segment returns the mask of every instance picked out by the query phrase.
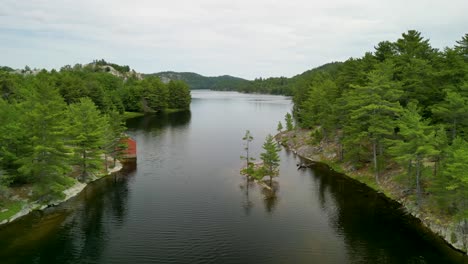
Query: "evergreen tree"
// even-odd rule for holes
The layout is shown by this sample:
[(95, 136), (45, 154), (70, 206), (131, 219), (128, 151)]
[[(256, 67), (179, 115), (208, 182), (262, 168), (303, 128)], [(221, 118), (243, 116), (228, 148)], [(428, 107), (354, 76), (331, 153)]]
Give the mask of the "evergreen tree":
[(369, 84), (365, 86), (353, 86), (347, 95), (347, 107), (349, 114), (349, 118), (346, 124), (346, 136), (355, 140), (348, 141), (350, 149), (355, 148), (355, 144), (363, 146), (369, 143), (372, 147), (372, 158), (374, 166), (375, 176), (376, 182), (379, 183), (379, 167), (378, 156), (382, 157), (384, 150), (384, 145), (385, 139), (390, 137), (394, 133), (395, 123), (394, 121), (398, 116), (402, 109), (398, 101), (402, 93), (397, 82), (392, 81), (393, 71), (393, 64), (389, 62), (385, 62), (378, 65), (377, 69), (368, 74)]
[(265, 141), (263, 145), (264, 152), (260, 154), (261, 160), (263, 161), (264, 175), (268, 175), (270, 178), (270, 186), (272, 183), (272, 178), (278, 175), (278, 169), (280, 160), (278, 152), (280, 151), (280, 147), (278, 145), (274, 140), (273, 136), (269, 135), (268, 135), (265, 140)]
[(242, 139), (245, 143), (244, 142), (245, 146), (244, 149), (246, 153), (246, 156), (241, 156), (241, 159), (246, 161), (246, 169), (249, 169), (251, 166), (251, 162), (255, 159), (250, 156), (250, 142), (254, 141), (252, 140), (254, 139), (249, 130), (246, 130), (246, 132), (243, 138)]
[(169, 94), (168, 98), (169, 102), (169, 108), (176, 109), (182, 109), (184, 110), (189, 109), (191, 100), (190, 90), (188, 86), (185, 82), (181, 81), (177, 81), (171, 80), (168, 85), (168, 90)]
[(17, 160), (23, 152), (22, 151), (26, 144), (25, 133), (22, 129), (23, 128), (21, 122), (23, 114), (18, 104), (9, 103), (6, 101), (0, 98), (0, 168), (4, 173), (5, 176), (7, 172), (13, 177), (18, 175), (15, 174), (18, 168)]
[(163, 111), (168, 108), (169, 104), (168, 95), (169, 97), (168, 87), (161, 82), (158, 78), (154, 77), (148, 77), (141, 82), (142, 90), (142, 104), (144, 112), (149, 112), (153, 111), (158, 112)]
[(67, 138), (65, 133), (66, 125), (65, 113), (66, 105), (58, 91), (51, 86), (49, 81), (46, 76), (41, 75), (34, 80), (25, 95), (26, 100), (20, 104), (24, 111), (19, 123), (23, 141), (21, 147), (21, 152), (17, 152), (18, 173), (27, 180), (38, 184), (41, 193), (47, 193), (51, 195), (48, 199), (55, 195), (61, 195), (64, 174), (70, 171), (69, 162), (69, 150), (67, 147)]
[(81, 180), (86, 180), (89, 175), (97, 172), (103, 169), (103, 160), (104, 148), (106, 141), (106, 134), (109, 130), (109, 122), (107, 118), (101, 114), (94, 103), (88, 98), (83, 98), (77, 103), (70, 105), (68, 119), (70, 123), (68, 134), (71, 139), (71, 143), (73, 147), (74, 157), (73, 164), (78, 166)]
[(412, 167), (414, 166), (415, 170), (417, 201), (419, 206), (421, 199), (422, 189), (421, 182), (424, 159), (438, 154), (440, 151), (435, 148), (435, 132), (433, 127), (429, 125), (428, 121), (423, 119), (421, 115), (418, 112), (416, 104), (412, 102), (408, 106), (408, 108), (404, 110), (402, 115), (398, 122), (399, 132), (401, 139), (393, 141), (394, 145), (390, 149), (396, 160), (408, 168), (408, 176), (411, 176)]
[(287, 113), (285, 116), (286, 127), (287, 131), (290, 131), (294, 129), (294, 126), (292, 117), (290, 113)]
[[(107, 155), (113, 156), (113, 164), (115, 167), (116, 160), (122, 155), (124, 150), (129, 147), (121, 140), (126, 137), (124, 133), (126, 129), (125, 124), (122, 119), (122, 116), (118, 112), (112, 111), (107, 116), (107, 120), (109, 121), (109, 125), (107, 126), (107, 130), (108, 130), (105, 134), (106, 138), (106, 142), (104, 146), (105, 152), (105, 160), (107, 161)], [(107, 162), (106, 163), (106, 171), (107, 169)]]
[(281, 122), (282, 121), (279, 121), (277, 126), (277, 130), (279, 133), (283, 130), (283, 126)]
[(326, 80), (319, 82), (317, 82), (311, 86), (307, 95), (308, 99), (304, 101), (301, 114), (303, 127), (311, 128), (316, 126), (320, 126), (325, 138), (328, 138), (328, 135), (337, 128), (337, 121), (339, 117), (338, 109), (336, 103), (339, 93), (337, 85), (331, 80)]
[(468, 220), (468, 142), (461, 138), (459, 137), (454, 139), (452, 146), (449, 147), (448, 152), (448, 156), (444, 164), (445, 168), (442, 174), (444, 178), (443, 184), (446, 190), (443, 194), (452, 204), (456, 206), (456, 214), (457, 218), (466, 221)]
[(468, 124), (468, 98), (464, 98), (463, 96), (456, 92), (452, 91), (446, 91), (446, 95), (443, 101), (435, 105), (431, 108), (433, 115), (441, 119), (446, 122), (451, 131), (451, 137), (453, 141), (457, 135), (457, 132), (460, 127), (465, 129)]
[(396, 56), (397, 51), (396, 50), (395, 44), (389, 41), (383, 41), (378, 43), (377, 47), (375, 47), (375, 52), (374, 54), (377, 60), (381, 62), (391, 59), (395, 56)]
[(435, 51), (430, 45), (428, 40), (423, 38), (420, 32), (414, 30), (410, 30), (406, 33), (403, 33), (401, 38), (396, 41), (395, 45), (398, 57), (397, 55), (394, 59), (395, 65), (395, 79), (401, 82), (404, 93), (401, 101), (402, 105), (406, 105), (412, 100), (416, 100), (424, 107), (422, 111), (426, 111), (425, 106), (442, 99), (442, 94), (439, 88), (434, 85), (436, 83), (434, 80), (434, 67), (436, 65), (432, 62), (438, 54)]
[(464, 35), (461, 40), (455, 42), (458, 44), (455, 47), (456, 50), (462, 55), (466, 62), (467, 60), (468, 62), (468, 33)]

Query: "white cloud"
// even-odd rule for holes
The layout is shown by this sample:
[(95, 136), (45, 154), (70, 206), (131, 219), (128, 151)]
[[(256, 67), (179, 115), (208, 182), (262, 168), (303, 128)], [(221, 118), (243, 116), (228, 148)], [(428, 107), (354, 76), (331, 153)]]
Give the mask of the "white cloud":
[(314, 1), (239, 0), (235, 1), (205, 0), (190, 1), (184, 0), (163, 1), (85, 0), (78, 1), (38, 0), (4, 0), (0, 9), (0, 51), (2, 55), (0, 64), (21, 67), (27, 64), (34, 67), (57, 68), (65, 64), (84, 63), (96, 58), (102, 58), (129, 65), (142, 72), (153, 72), (165, 70), (192, 71), (207, 75), (229, 74), (249, 78), (275, 76), (291, 76), (327, 62), (360, 56), (382, 40), (395, 40), (408, 29), (417, 29), (437, 47), (451, 46), (466, 33), (468, 2), (460, 0), (438, 1), (405, 1), (401, 0), (387, 1), (360, 0), (356, 1), (334, 0), (320, 2)]

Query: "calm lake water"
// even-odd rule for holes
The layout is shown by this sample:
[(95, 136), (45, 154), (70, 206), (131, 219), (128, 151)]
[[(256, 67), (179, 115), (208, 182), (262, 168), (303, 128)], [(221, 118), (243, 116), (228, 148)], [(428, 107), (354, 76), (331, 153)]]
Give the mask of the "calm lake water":
[(394, 204), (387, 201), (364, 186), (321, 167), (298, 171), (295, 164), (300, 161), (294, 154), (283, 149), (280, 154), (281, 158), (280, 175), (273, 184), (273, 190), (265, 189), (254, 183), (248, 183), (238, 174), (242, 164), (239, 158), (243, 153), (242, 138), (247, 128), (253, 133), (252, 153), (258, 157), (265, 136), (276, 131), (277, 124), (292, 107), (290, 100), (282, 96), (250, 95), (227, 92), (193, 91), (192, 112), (134, 118), (127, 121), (128, 132), (138, 143), (138, 160), (136, 165), (128, 167), (122, 172), (93, 183), (74, 199), (57, 207), (32, 214), (0, 229), (0, 263), (269, 263), (468, 263), (467, 258), (449, 248), (436, 237), (426, 232)]

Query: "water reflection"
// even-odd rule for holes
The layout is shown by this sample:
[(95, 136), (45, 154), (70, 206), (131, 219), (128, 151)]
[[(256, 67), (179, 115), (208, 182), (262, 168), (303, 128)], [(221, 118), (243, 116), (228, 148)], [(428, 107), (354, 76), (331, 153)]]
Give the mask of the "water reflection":
[[(134, 165), (128, 164), (123, 172), (112, 175), (90, 184), (81, 194), (69, 201), (57, 207), (47, 209), (43, 212), (38, 211), (0, 229), (0, 249), (1, 263), (84, 263), (88, 261), (100, 259), (102, 253), (111, 229), (121, 227), (125, 221), (128, 210), (127, 205), (128, 197), (131, 193), (128, 187), (128, 182), (136, 169)], [(111, 223), (105, 222), (108, 218), (112, 219)]]
[(244, 177), (244, 181), (243, 182), (240, 186), (240, 188), (243, 192), (242, 209), (243, 207), (245, 215), (250, 215), (252, 209), (254, 204), (253, 203), (251, 200), (250, 193), (249, 195), (250, 189), (252, 189), (254, 187), (255, 183), (250, 177)]
[(278, 203), (278, 198), (279, 184), (277, 181), (273, 180), (266, 180), (268, 181), (264, 181), (265, 186), (262, 186), (262, 192), (265, 209), (269, 214), (273, 213), (275, 208)]
[(129, 130), (135, 130), (136, 127), (140, 130), (150, 131), (154, 129), (159, 129), (171, 127), (178, 128), (182, 128), (186, 127), (189, 123), (191, 119), (191, 111), (179, 111), (181, 112), (165, 113), (160, 113), (156, 114), (146, 115), (142, 117), (138, 117), (129, 119), (125, 122)]
[(245, 215), (250, 215), (251, 211), (254, 206), (254, 202), (252, 201), (251, 194), (252, 191), (257, 191), (257, 185), (260, 189), (261, 198), (266, 212), (273, 213), (278, 203), (278, 197), (279, 185), (278, 181), (267, 179), (269, 180), (256, 181), (249, 177), (245, 176), (240, 186), (243, 196), (242, 203), (242, 207), (244, 211)]
[[(443, 263), (466, 263), (466, 258), (444, 246), (442, 240), (429, 233), (415, 220), (408, 216), (397, 203), (390, 201), (362, 184), (354, 181), (342, 175), (329, 170), (325, 165), (318, 164), (309, 171), (318, 187), (317, 196), (321, 208), (328, 216), (330, 225), (334, 228), (335, 232), (342, 235), (346, 244), (348, 257), (351, 263), (441, 263), (441, 258), (445, 258)], [(405, 240), (403, 236), (419, 237), (428, 243), (415, 244), (412, 240)], [(424, 257), (417, 253), (425, 252)], [(439, 252), (443, 248), (447, 252)], [(401, 234), (400, 236), (394, 234)]]

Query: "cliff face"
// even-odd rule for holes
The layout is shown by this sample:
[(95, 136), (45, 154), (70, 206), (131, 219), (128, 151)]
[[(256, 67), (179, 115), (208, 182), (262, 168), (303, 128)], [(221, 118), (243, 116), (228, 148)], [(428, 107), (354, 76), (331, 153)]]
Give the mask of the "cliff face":
[(373, 180), (371, 169), (368, 167), (357, 169), (351, 164), (339, 162), (340, 149), (337, 143), (332, 141), (327, 142), (323, 140), (319, 142), (315, 141), (311, 136), (311, 130), (294, 130), (279, 133), (276, 137), (277, 141), (303, 158), (312, 161), (316, 161), (325, 163), (356, 180), (364, 183), (377, 191), (384, 193), (387, 197), (400, 203), (407, 212), (420, 220), (422, 224), (436, 234), (444, 239), (449, 245), (458, 250), (464, 252), (468, 255), (468, 223), (466, 220), (458, 221), (447, 216), (434, 214), (426, 205), (417, 206), (413, 200), (409, 198), (411, 191), (406, 188), (394, 180), (394, 176), (401, 172), (401, 169), (396, 167), (385, 172), (378, 186), (374, 184), (370, 184)]
[(127, 72), (120, 72), (110, 65), (103, 65), (89, 64), (86, 66), (91, 66), (100, 69), (100, 71), (105, 72), (106, 72), (115, 76), (125, 79), (132, 77), (142, 80), (143, 78), (142, 74), (135, 71), (136, 70), (131, 70)]

